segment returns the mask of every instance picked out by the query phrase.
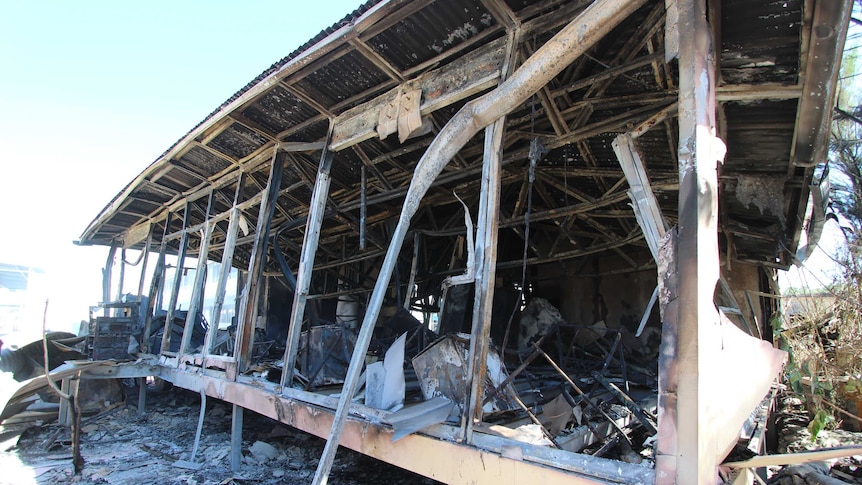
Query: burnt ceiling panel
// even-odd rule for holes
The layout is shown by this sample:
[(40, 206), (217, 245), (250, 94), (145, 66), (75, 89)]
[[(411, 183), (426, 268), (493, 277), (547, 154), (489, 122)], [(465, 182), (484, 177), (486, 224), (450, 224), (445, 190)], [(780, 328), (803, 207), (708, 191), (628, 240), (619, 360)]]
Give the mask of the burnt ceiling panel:
[(212, 140), (208, 145), (213, 148), (232, 157), (236, 160), (240, 160), (246, 157), (265, 144), (268, 140), (262, 135), (238, 123), (233, 123)]
[(361, 168), (362, 163), (352, 150), (345, 150), (336, 154), (332, 165), (331, 172), (332, 176), (342, 185), (346, 187), (360, 188)]
[(327, 135), (329, 123), (327, 120), (323, 120), (312, 124), (283, 138), (283, 141), (304, 142), (312, 142), (324, 139)]
[(157, 180), (156, 183), (178, 192), (182, 192), (188, 190), (188, 188), (196, 186), (204, 180), (201, 176), (192, 174), (192, 173), (179, 167), (174, 167)]
[(785, 100), (783, 101), (766, 101), (745, 104), (737, 103), (725, 103), (724, 108), (727, 125), (726, 143), (727, 151), (723, 167), (724, 171), (786, 173), (792, 145), (797, 100)]
[(157, 211), (160, 207), (160, 204), (147, 201), (143, 200), (135, 199), (127, 206), (123, 210), (130, 213), (136, 214), (140, 216), (146, 216), (153, 212)]
[[(176, 193), (182, 192), (185, 188), (182, 184), (176, 181), (171, 179), (170, 175), (164, 175), (157, 180), (157, 181), (153, 183), (163, 189), (160, 190), (172, 191)], [(171, 170), (171, 172), (175, 172), (175, 170)]]
[[(199, 146), (196, 146), (191, 149), (178, 160), (178, 163), (188, 169), (205, 177), (209, 177), (218, 173), (231, 166), (232, 164), (224, 158), (220, 157), (205, 149)], [(171, 172), (178, 172), (176, 169)]]
[(737, 84), (774, 82), (796, 84), (798, 77), (800, 51), (799, 46), (802, 23), (802, 0), (763, 1), (759, 0), (736, 0), (723, 3), (721, 25), (721, 73), (723, 81), (730, 84)]
[(133, 214), (129, 214), (122, 212), (118, 212), (111, 218), (111, 223), (123, 227), (127, 227), (137, 222), (141, 219), (139, 216)]
[(356, 51), (344, 55), (309, 74), (295, 84), (302, 89), (323, 105), (329, 107), (345, 101), (381, 84), (390, 79), (387, 75)]
[(317, 111), (309, 105), (296, 97), (281, 86), (276, 86), (242, 112), (249, 119), (269, 129), (275, 133), (280, 133), (317, 115)]
[(368, 44), (397, 68), (403, 71), (409, 69), (429, 60), (449, 49), (476, 36), (495, 25), (493, 17), (484, 8), (478, 0), (440, 0), (408, 17), (370, 39)]
[(169, 201), (173, 196), (172, 194), (167, 192), (162, 188), (149, 182), (145, 182), (138, 186), (131, 194), (132, 197), (140, 200), (144, 200), (159, 204), (163, 204)]
[(671, 147), (676, 148), (668, 138), (669, 134), (662, 123), (639, 138), (637, 144), (638, 150), (644, 162), (647, 166), (650, 172), (655, 172), (657, 176), (665, 177), (670, 176), (676, 176), (677, 172), (677, 165)]

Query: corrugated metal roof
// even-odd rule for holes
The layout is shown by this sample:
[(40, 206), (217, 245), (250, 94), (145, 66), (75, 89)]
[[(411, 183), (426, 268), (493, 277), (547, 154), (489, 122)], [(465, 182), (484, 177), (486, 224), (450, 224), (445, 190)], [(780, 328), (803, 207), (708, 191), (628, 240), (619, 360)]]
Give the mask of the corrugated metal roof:
[[(372, 103), (377, 96), (392, 96), (404, 78), (408, 83), (429, 70), (462, 62), (464, 56), (505, 35), (505, 26), (479, 0), (396, 1), (367, 3), (271, 67), (230, 98), (170, 150), (145, 173), (111, 203), (84, 235), (84, 242), (107, 244), (130, 226), (163, 218), (168, 205), (179, 208), (182, 195), (201, 191), (243, 165), (258, 181), (243, 188), (242, 201), (253, 197), (265, 183), (272, 146), (277, 142), (321, 142), (329, 130), (329, 115), (336, 116), (357, 105), (374, 112), (364, 123), (375, 123), (380, 106)], [(539, 164), (539, 170), (549, 170), (561, 180), (544, 179), (534, 200), (537, 208), (563, 213), (580, 198), (599, 199), (625, 192), (617, 183), (623, 175), (610, 145), (614, 136), (635, 126), (676, 99), (677, 74), (674, 61), (667, 65), (661, 55), (664, 39), (664, 1), (650, 1), (580, 59), (549, 83), (546, 91), (515, 109), (506, 119), (503, 218), (524, 210), (520, 197), (530, 136), (538, 136), (555, 147)], [(795, 126), (801, 105), (797, 97), (781, 94), (747, 95), (736, 101), (728, 94), (721, 105), (721, 133), (729, 148), (722, 170), (723, 224), (739, 235), (735, 248), (745, 259), (772, 262), (799, 228), (793, 222), (804, 195), (803, 183), (811, 170), (790, 167)], [(721, 88), (728, 92), (788, 86), (801, 90), (804, 26), (803, 1), (726, 0), (715, 5), (720, 13), (719, 45)], [(335, 153), (330, 204), (340, 219), (326, 222), (325, 237), (354, 239), (360, 166), (368, 164), (370, 212), (380, 226), (397, 212), (414, 167), (434, 133), (469, 100), (492, 88), (487, 84), (468, 95), (434, 107), (426, 121), (433, 121), (433, 131), (400, 143), (394, 134), (381, 141), (371, 132), (353, 148)], [(417, 228), (434, 229), (445, 223), (433, 207), (455, 204), (452, 190), (473, 195), (478, 189), (483, 137), (479, 135), (460, 151), (429, 193), (428, 208), (413, 220)], [(541, 28), (522, 39), (520, 57), (529, 55), (587, 3), (557, 0), (538, 1), (507, 0), (520, 22), (532, 21)], [(652, 180), (666, 183), (676, 171), (676, 128), (672, 113), (668, 128), (663, 123), (639, 139), (639, 149)], [(780, 178), (785, 188), (781, 195), (787, 209), (780, 214), (750, 209), (734, 192), (752, 181), (737, 178), (763, 173)], [(619, 215), (628, 208), (624, 200), (599, 209), (606, 233), (594, 224), (578, 220), (570, 226), (590, 241), (629, 233), (635, 218)], [(312, 192), (294, 170), (286, 170), (279, 224), (300, 224)], [(552, 247), (566, 214), (549, 217), (535, 227), (545, 249)], [(672, 184), (666, 184), (657, 195), (668, 218), (675, 218), (677, 202)], [(231, 181), (223, 190), (225, 199), (232, 200)], [(313, 181), (315, 162), (305, 162)], [(615, 72), (635, 61), (639, 66)], [(257, 218), (251, 209), (245, 211), (250, 219)]]

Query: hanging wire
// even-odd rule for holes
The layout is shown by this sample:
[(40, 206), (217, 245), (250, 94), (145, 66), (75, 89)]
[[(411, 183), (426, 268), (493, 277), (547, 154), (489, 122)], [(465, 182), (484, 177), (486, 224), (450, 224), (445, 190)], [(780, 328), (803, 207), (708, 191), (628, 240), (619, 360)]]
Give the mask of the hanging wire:
[(523, 247), (521, 280), (518, 296), (516, 300), (519, 304), (515, 306), (508, 320), (504, 337), (502, 349), (504, 353), (507, 347), (512, 321), (519, 308), (524, 296), (526, 281), (526, 274), (530, 232), (530, 216), (532, 208), (533, 185), (535, 180), (535, 172), (537, 163), (547, 151), (539, 139), (535, 135), (535, 123), (536, 109), (535, 105), (536, 95), (531, 96), (531, 115), (529, 160), (527, 202), (525, 213), (524, 245)]

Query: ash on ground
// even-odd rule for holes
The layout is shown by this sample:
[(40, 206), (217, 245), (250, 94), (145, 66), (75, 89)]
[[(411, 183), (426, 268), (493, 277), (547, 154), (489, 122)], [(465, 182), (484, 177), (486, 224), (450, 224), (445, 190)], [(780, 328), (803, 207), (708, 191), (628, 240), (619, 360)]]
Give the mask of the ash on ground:
[[(230, 439), (231, 405), (216, 399), (208, 398), (202, 433), (196, 457), (191, 459), (200, 407), (200, 396), (177, 388), (161, 392), (148, 391), (147, 414), (139, 417), (135, 405), (120, 404), (109, 410), (82, 420), (81, 450), (85, 463), (82, 473), (74, 475), (72, 465), (69, 429), (52, 422), (26, 424), (23, 430), (7, 426), (3, 431), (0, 461), (0, 484), (110, 484), (115, 485), (156, 483), (171, 484), (244, 484), (311, 483), (326, 441), (246, 410), (244, 416), (241, 469), (237, 472), (230, 471)], [(390, 483), (434, 484), (438, 482), (340, 447), (330, 474), (329, 483), (351, 485)]]

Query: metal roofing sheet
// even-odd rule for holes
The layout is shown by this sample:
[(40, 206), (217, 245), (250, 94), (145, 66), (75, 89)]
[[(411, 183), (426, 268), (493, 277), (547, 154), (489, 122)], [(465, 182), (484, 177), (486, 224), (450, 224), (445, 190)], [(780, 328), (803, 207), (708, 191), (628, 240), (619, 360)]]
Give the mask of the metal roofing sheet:
[(478, 0), (440, 0), (426, 7), (370, 39), (368, 44), (397, 68), (401, 70), (406, 70), (431, 59), (444, 51), (473, 37), (495, 25), (493, 17), (484, 8)]
[(306, 103), (302, 101), (281, 86), (276, 86), (265, 94), (256, 102), (252, 104), (243, 111), (243, 115), (255, 122), (269, 129), (274, 133), (279, 133), (316, 116), (318, 112)]

